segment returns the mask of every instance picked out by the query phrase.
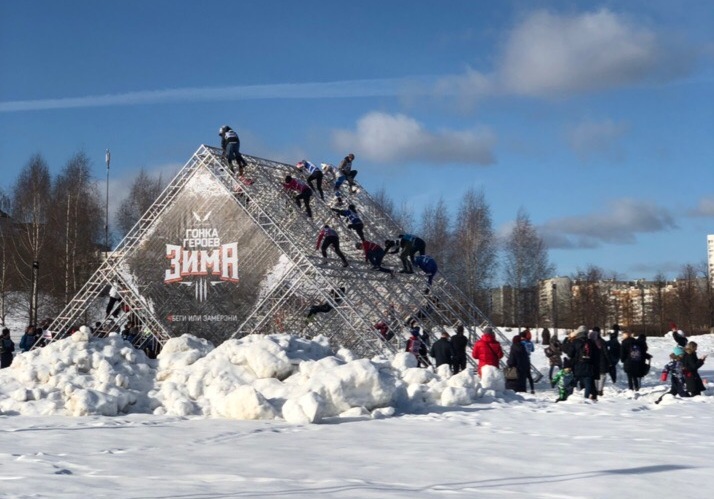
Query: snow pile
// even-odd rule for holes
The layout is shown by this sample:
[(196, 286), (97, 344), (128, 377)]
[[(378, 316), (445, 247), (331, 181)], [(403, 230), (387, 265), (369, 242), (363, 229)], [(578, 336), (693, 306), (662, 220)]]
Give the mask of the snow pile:
[(0, 412), (7, 414), (46, 415), (113, 415), (132, 412), (182, 416), (196, 415), (240, 419), (282, 419), (294, 423), (310, 423), (333, 417), (386, 417), (394, 414), (424, 411), (435, 405), (449, 406), (468, 405), (494, 390), (498, 384), (499, 370), (485, 371), (483, 388), (469, 369), (452, 377), (446, 365), (434, 372), (416, 367), (416, 359), (407, 352), (399, 353), (390, 361), (383, 359), (358, 359), (348, 350), (331, 351), (326, 338), (302, 339), (288, 335), (254, 336), (228, 341), (215, 348), (205, 340), (187, 335), (168, 341), (158, 359), (153, 361), (114, 334), (105, 339), (92, 338), (83, 330), (70, 337), (40, 349), (17, 356), (11, 367), (0, 372)]
[(90, 339), (88, 330), (83, 329), (67, 339), (53, 343), (46, 347), (16, 356), (10, 367), (0, 371), (0, 413), (32, 415), (50, 415), (59, 414), (76, 416), (95, 415), (113, 416), (121, 413), (149, 411), (149, 406), (147, 394), (153, 385), (154, 371), (145, 355), (132, 347), (115, 334), (104, 340)]

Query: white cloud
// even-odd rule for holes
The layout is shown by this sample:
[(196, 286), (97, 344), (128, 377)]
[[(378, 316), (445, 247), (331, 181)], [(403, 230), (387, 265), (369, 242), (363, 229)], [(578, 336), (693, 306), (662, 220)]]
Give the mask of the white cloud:
[(251, 85), (221, 87), (201, 87), (139, 91), (115, 94), (95, 95), (76, 97), (0, 102), (0, 112), (79, 108), (148, 104), (174, 102), (219, 101), (268, 99), (306, 99), (398, 96), (405, 92), (420, 94), (426, 92), (427, 86), (421, 83), (422, 79), (417, 77), (405, 78), (359, 80)]
[(628, 128), (625, 124), (613, 122), (611, 119), (599, 122), (586, 121), (573, 126), (567, 132), (567, 141), (572, 150), (577, 154), (580, 159), (587, 160), (597, 156), (604, 157), (611, 160), (621, 160), (624, 154), (620, 145), (620, 140), (624, 135)]
[(693, 209), (688, 212), (689, 215), (695, 217), (714, 217), (714, 197), (708, 197), (700, 200), (696, 208)]
[(606, 9), (575, 15), (558, 15), (543, 11), (536, 12), (527, 17), (508, 34), (493, 71), (484, 73), (469, 68), (464, 75), (443, 78), (436, 86), (437, 93), (458, 95), (470, 99), (499, 94), (538, 97), (552, 97), (594, 91), (649, 81), (668, 81), (690, 72), (695, 55), (692, 51), (672, 42), (654, 30), (635, 23), (623, 16)]
[(487, 165), (495, 163), (493, 151), (496, 140), (494, 133), (487, 129), (475, 129), (459, 131), (451, 130), (430, 131), (425, 129), (422, 124), (412, 118), (402, 114), (393, 115), (381, 112), (370, 112), (358, 120), (356, 131), (340, 130), (333, 133), (333, 143), (337, 149), (354, 151), (369, 160), (396, 163), (412, 161), (443, 164), (448, 163), (461, 163)]
[(552, 220), (539, 227), (539, 231), (549, 248), (595, 248), (604, 243), (609, 244), (635, 244), (637, 234), (660, 232), (676, 229), (677, 225), (668, 210), (653, 203), (627, 199), (621, 199), (610, 204), (605, 212), (578, 217), (578, 216), (565, 217)]

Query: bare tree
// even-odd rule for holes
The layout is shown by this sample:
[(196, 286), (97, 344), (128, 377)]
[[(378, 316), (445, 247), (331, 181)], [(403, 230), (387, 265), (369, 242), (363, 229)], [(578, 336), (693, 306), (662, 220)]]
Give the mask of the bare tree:
[(494, 234), (490, 209), (485, 199), (483, 192), (469, 189), (462, 198), (454, 228), (452, 252), (449, 259), (450, 265), (447, 273), (471, 301), (475, 302), (483, 309), (490, 312), (489, 290), (497, 270), (497, 247)]
[[(595, 326), (604, 325), (604, 322), (607, 318), (607, 299), (605, 295), (607, 291), (602, 284), (604, 281), (604, 271), (599, 267), (590, 264), (585, 270), (578, 270), (573, 279), (574, 283), (573, 290), (573, 313), (572, 320), (574, 320), (573, 327), (578, 325)], [(626, 301), (623, 305), (623, 309), (627, 308), (628, 304)]]
[(47, 240), (47, 231), (49, 219), (51, 184), (49, 169), (43, 158), (38, 154), (33, 156), (21, 172), (14, 186), (12, 205), (12, 216), (16, 224), (15, 253), (16, 265), (30, 297), (29, 319), (31, 323), (36, 323), (38, 307), (39, 271), (45, 263), (50, 264), (53, 256), (43, 253)]
[(90, 174), (90, 159), (81, 151), (73, 156), (56, 179), (53, 187), (52, 204), (54, 208), (52, 219), (54, 253), (58, 258), (61, 269), (57, 274), (62, 277), (62, 281), (55, 286), (60, 290), (65, 304), (76, 293), (83, 283), (96, 268), (99, 261), (98, 249), (103, 223), (103, 208), (98, 189)]
[(117, 220), (117, 224), (122, 237), (128, 233), (145, 212), (159, 196), (163, 188), (163, 183), (161, 175), (157, 177), (153, 177), (142, 168), (133, 182), (129, 193), (125, 199), (121, 202), (116, 216)]
[(661, 271), (653, 277), (654, 291), (652, 298), (652, 305), (651, 309), (653, 321), (656, 330), (661, 336), (667, 331), (666, 327), (667, 309), (667, 303), (665, 291), (667, 284), (666, 276)]
[(549, 262), (547, 250), (544, 241), (538, 234), (525, 210), (521, 207), (517, 214), (515, 225), (506, 240), (504, 246), (506, 265), (504, 270), (507, 284), (514, 290), (513, 303), (513, 315), (518, 324), (536, 324), (538, 320), (538, 283), (555, 272), (554, 266)]
[(685, 264), (682, 268), (676, 280), (674, 297), (675, 299), (675, 322), (678, 324), (683, 324), (685, 331), (692, 332), (695, 330), (695, 322), (694, 318), (698, 304), (697, 273), (696, 268), (690, 264)]
[(4, 325), (10, 306), (10, 293), (13, 287), (16, 282), (13, 282), (13, 274), (15, 274), (15, 266), (11, 264), (13, 260), (13, 237), (14, 225), (9, 214), (11, 210), (11, 203), (10, 198), (4, 191), (0, 189), (0, 323)]
[(446, 204), (442, 197), (436, 203), (427, 205), (423, 210), (418, 230), (421, 237), (425, 240), (428, 254), (434, 258), (442, 268), (446, 269), (449, 265), (448, 258), (451, 246), (450, 218)]

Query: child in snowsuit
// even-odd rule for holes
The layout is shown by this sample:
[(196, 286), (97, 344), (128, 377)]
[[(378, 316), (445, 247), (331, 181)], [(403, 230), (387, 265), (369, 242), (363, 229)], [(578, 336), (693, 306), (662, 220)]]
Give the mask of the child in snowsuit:
[(551, 386), (555, 388), (558, 395), (558, 397), (555, 402), (564, 401), (573, 393), (575, 382), (571, 367), (568, 365), (561, 370), (560, 369), (551, 382)]
[(657, 404), (661, 402), (665, 395), (670, 394), (675, 396), (686, 397), (690, 396), (685, 387), (685, 379), (682, 360), (685, 352), (683, 348), (679, 345), (675, 347), (670, 355), (670, 361), (663, 369), (661, 375), (661, 381), (665, 381), (669, 375), (671, 382), (671, 387), (669, 391), (658, 398), (655, 402)]
[(559, 372), (563, 368), (562, 353), (561, 344), (557, 337), (553, 336), (550, 340), (549, 346), (545, 348), (544, 353), (548, 359), (550, 367), (549, 370), (549, 381), (553, 382), (553, 376), (554, 368), (558, 367)]

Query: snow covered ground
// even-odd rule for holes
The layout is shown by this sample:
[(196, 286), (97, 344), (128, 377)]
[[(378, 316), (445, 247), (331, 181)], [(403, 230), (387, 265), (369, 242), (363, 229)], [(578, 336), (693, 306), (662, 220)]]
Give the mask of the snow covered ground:
[[(652, 401), (667, 388), (657, 380), (674, 343), (671, 338), (649, 338), (654, 365), (639, 394), (609, 384), (598, 403), (585, 401), (577, 391), (567, 402), (555, 404), (546, 380), (539, 384), (535, 395), (499, 391), (500, 378), (489, 374), (481, 380), (468, 374), (450, 378), (409, 367), (409, 359), (401, 355), (393, 362), (352, 359), (344, 350), (333, 356), (320, 340), (309, 342), (286, 336), (229, 342), (215, 349), (199, 340), (186, 337), (174, 341), (155, 364), (127, 347), (117, 338), (89, 341), (77, 337), (18, 358), (11, 368), (0, 371), (0, 497), (285, 497), (496, 497), (711, 497), (707, 484), (714, 465), (714, 436), (707, 430), (712, 423), (712, 390), (695, 399)], [(695, 336), (701, 356), (714, 350), (713, 336)], [(531, 359), (544, 372), (548, 372), (541, 345)], [(702, 377), (714, 379), (713, 367), (705, 363)]]

